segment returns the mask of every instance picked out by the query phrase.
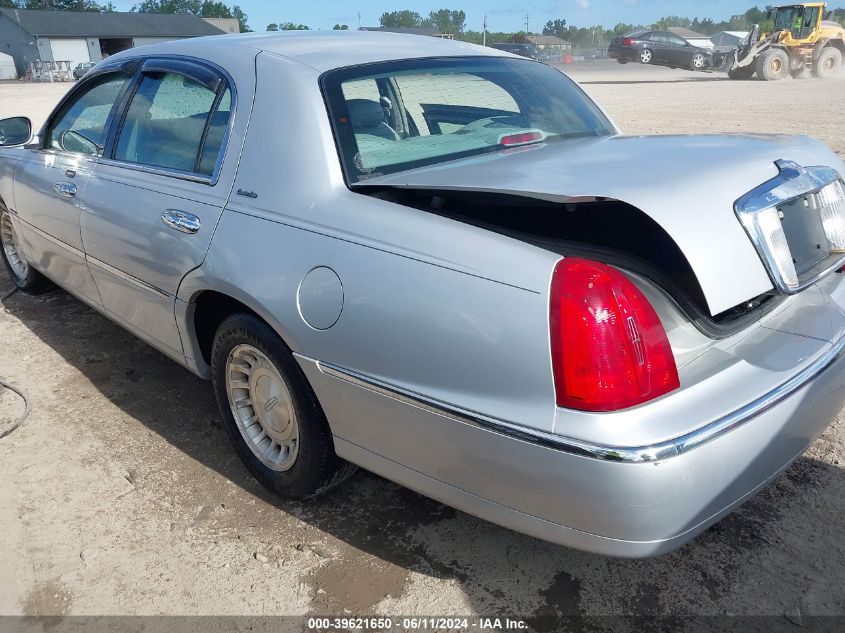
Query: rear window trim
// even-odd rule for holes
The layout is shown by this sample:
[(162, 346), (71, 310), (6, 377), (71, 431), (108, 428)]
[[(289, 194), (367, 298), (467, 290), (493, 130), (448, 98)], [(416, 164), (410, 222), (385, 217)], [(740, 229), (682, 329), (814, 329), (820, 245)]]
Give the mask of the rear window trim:
[[(345, 132), (338, 126), (338, 120), (343, 117), (348, 118), (349, 114), (342, 100), (333, 99), (331, 94), (342, 94), (341, 85), (346, 80), (365, 77), (368, 69), (377, 68), (386, 64), (396, 64), (400, 69), (402, 65), (422, 64), (429, 62), (442, 63), (451, 62), (457, 64), (493, 59), (514, 61), (519, 63), (546, 65), (539, 61), (507, 54), (508, 55), (481, 55), (437, 56), (381, 60), (355, 65), (335, 68), (322, 73), (317, 80), (328, 116), (334, 143), (345, 184), (351, 191), (357, 187), (366, 186), (368, 177), (350, 173), (349, 165), (354, 164), (353, 157), (344, 158), (344, 144), (341, 139), (344, 134), (350, 131), (351, 127), (345, 128)], [(607, 114), (586, 92), (578, 83), (562, 72), (564, 78), (571, 83), (575, 90), (594, 106), (598, 114), (605, 119), (610, 135), (618, 134), (616, 126)], [(475, 150), (466, 152), (457, 153), (441, 160), (433, 159), (427, 163), (431, 166), (483, 154)], [(425, 165), (420, 165), (391, 173), (399, 173), (412, 170)], [(347, 141), (346, 146), (351, 146)]]

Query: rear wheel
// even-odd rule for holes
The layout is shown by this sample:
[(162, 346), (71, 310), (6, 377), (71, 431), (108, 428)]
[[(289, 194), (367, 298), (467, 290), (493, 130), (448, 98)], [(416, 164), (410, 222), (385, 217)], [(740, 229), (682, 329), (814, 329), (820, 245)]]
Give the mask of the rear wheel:
[(814, 76), (821, 78), (828, 78), (837, 74), (841, 68), (843, 63), (843, 56), (841, 51), (832, 46), (826, 46), (820, 53), (818, 57), (814, 62), (813, 71)]
[(257, 480), (272, 491), (286, 498), (303, 499), (324, 491), (347, 478), (356, 468), (337, 457), (334, 451), (331, 431), (316, 397), (291, 352), (270, 327), (253, 315), (237, 314), (226, 319), (218, 328), (212, 351), (212, 380), (219, 409), (229, 436), (239, 456)]
[(641, 63), (646, 64), (650, 64), (653, 60), (653, 52), (649, 49), (646, 48), (641, 51), (639, 55), (639, 59)]
[(617, 58), (617, 62), (620, 64), (627, 64), (628, 62), (628, 60), (623, 58)]
[(0, 210), (0, 251), (4, 263), (12, 280), (18, 288), (31, 293), (41, 292), (49, 288), (49, 281), (36, 270), (30, 266), (21, 248), (19, 237), (12, 222), (9, 212), (5, 210)]
[(771, 81), (784, 79), (789, 74), (790, 63), (788, 54), (782, 49), (775, 48), (766, 51), (757, 59), (757, 75), (760, 80)]

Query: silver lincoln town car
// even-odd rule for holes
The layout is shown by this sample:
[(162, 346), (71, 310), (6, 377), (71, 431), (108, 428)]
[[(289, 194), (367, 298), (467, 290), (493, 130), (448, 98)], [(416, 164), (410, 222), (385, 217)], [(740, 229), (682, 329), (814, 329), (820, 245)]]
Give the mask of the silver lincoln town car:
[(193, 372), (211, 380), (233, 446), (258, 481), (286, 498), (308, 498), (342, 481), (358, 465), (473, 515), (566, 546), (617, 556), (650, 557), (683, 545), (778, 476), (834, 419), (845, 400), (845, 276), (845, 163), (823, 144), (803, 136), (625, 136), (577, 84), (552, 67), (490, 48), (406, 35), (356, 32), (216, 36), (144, 47), (112, 56), (85, 75), (35, 134), (27, 118), (0, 120), (0, 222), (4, 262), (18, 288), (35, 293), (53, 281)]

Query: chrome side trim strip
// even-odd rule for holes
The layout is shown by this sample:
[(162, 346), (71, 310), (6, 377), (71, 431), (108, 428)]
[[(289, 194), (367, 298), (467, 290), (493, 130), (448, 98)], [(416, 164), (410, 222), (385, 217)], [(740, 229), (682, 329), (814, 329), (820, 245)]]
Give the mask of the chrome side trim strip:
[(82, 251), (52, 236), (21, 218), (16, 214), (17, 219), (34, 232), (55, 245), (64, 249), (83, 260), (87, 261), (89, 264), (93, 264), (106, 271), (165, 299), (172, 299), (173, 296), (162, 289), (143, 281), (116, 268), (98, 259), (86, 254)]
[(845, 354), (845, 336), (839, 339), (821, 356), (797, 374), (766, 394), (742, 407), (691, 432), (653, 445), (630, 447), (599, 445), (564, 436), (528, 428), (442, 403), (364, 375), (335, 365), (302, 357), (315, 363), (320, 371), (324, 374), (404, 403), (459, 422), (475, 426), (520, 440), (564, 452), (601, 460), (626, 463), (643, 463), (659, 461), (682, 455), (742, 426), (771, 409), (798, 391), (820, 375)]
[(22, 218), (15, 212), (16, 217), (24, 226), (43, 238), (57, 246), (84, 260), (85, 256), (84, 252), (47, 233), (41, 229), (33, 225)]
[(670, 442), (644, 447), (616, 447), (596, 445), (559, 435), (528, 428), (504, 421), (461, 409), (388, 384), (353, 371), (320, 361), (315, 361), (320, 371), (324, 374), (374, 392), (378, 394), (447, 418), (454, 421), (475, 426), (523, 441), (553, 449), (582, 456), (611, 461), (632, 463), (651, 462), (673, 457), (679, 453), (677, 447)]
[(776, 406), (815, 379), (845, 354), (845, 335), (835, 341), (825, 353), (800, 372), (766, 394), (729, 414), (710, 423), (696, 430), (672, 440), (681, 453), (687, 452), (704, 444), (741, 426)]
[(95, 265), (105, 271), (128, 282), (162, 298), (169, 300), (175, 298), (171, 294), (158, 287), (148, 283), (118, 269), (100, 260), (89, 255), (85, 256), (89, 264)]

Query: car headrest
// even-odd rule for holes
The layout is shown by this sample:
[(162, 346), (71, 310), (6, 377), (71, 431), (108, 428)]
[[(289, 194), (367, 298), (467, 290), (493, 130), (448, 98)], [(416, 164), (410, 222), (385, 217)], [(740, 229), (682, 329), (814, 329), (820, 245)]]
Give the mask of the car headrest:
[(384, 111), (381, 105), (377, 102), (366, 99), (351, 99), (346, 102), (353, 129), (361, 129), (372, 128), (384, 123)]

